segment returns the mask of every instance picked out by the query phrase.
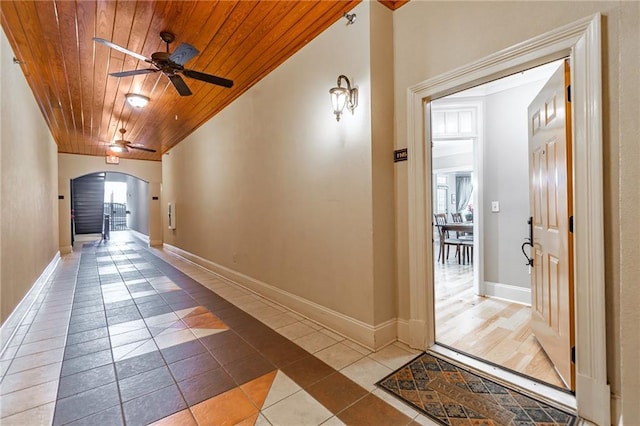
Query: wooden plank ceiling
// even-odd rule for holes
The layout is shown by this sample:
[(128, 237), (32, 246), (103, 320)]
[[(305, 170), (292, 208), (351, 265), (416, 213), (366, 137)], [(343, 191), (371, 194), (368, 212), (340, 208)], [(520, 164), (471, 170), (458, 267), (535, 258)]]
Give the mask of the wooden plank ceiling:
[[(59, 152), (103, 156), (109, 153), (109, 142), (119, 138), (118, 129), (126, 128), (126, 140), (158, 151), (153, 153), (133, 149), (118, 155), (125, 158), (160, 161), (161, 155), (183, 139), (354, 7), (360, 0), (284, 1), (159, 1), (59, 0), (19, 1), (1, 0), (0, 5), (2, 26), (57, 144)], [(172, 53), (183, 41), (192, 45), (201, 52), (185, 64), (186, 68), (231, 79), (235, 83), (231, 89), (183, 77), (194, 95), (181, 97), (162, 72), (120, 78), (112, 77), (107, 73), (149, 68), (149, 64), (93, 41), (93, 37), (102, 38), (149, 58), (155, 52), (167, 50), (159, 35), (161, 31), (169, 31), (177, 37), (170, 47)], [(149, 106), (140, 110), (129, 106), (124, 99), (126, 93), (140, 93), (150, 98)]]

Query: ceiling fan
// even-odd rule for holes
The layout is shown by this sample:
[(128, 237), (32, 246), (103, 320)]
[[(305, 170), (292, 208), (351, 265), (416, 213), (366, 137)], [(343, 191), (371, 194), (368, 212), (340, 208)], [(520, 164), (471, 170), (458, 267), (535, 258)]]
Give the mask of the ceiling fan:
[(127, 71), (110, 73), (109, 75), (116, 77), (124, 77), (152, 73), (160, 71), (167, 76), (177, 91), (182, 96), (188, 96), (192, 94), (190, 89), (180, 75), (181, 74), (194, 79), (229, 88), (233, 86), (233, 81), (220, 77), (184, 68), (184, 64), (199, 53), (198, 49), (187, 43), (181, 43), (173, 53), (169, 53), (169, 44), (175, 40), (174, 34), (163, 30), (160, 34), (161, 39), (166, 43), (167, 48), (166, 52), (156, 52), (152, 54), (150, 59), (120, 46), (98, 37), (93, 38), (94, 41), (105, 45), (111, 48), (151, 64), (153, 68), (142, 69)]
[(144, 147), (139, 145), (135, 145), (131, 142), (124, 139), (124, 135), (127, 131), (123, 128), (119, 129), (119, 131), (121, 134), (121, 139), (113, 141), (110, 145), (110, 149), (115, 152), (119, 152), (120, 153), (125, 152), (129, 152), (129, 148), (134, 149), (155, 153), (156, 150)]

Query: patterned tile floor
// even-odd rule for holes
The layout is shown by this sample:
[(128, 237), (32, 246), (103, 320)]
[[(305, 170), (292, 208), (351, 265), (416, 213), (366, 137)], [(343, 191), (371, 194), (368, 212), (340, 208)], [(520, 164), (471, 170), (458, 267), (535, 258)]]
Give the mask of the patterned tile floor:
[(433, 424), (428, 418), (374, 386), (376, 382), (418, 354), (398, 342), (374, 353), (286, 309), (164, 251), (147, 248), (125, 232), (112, 234), (112, 240), (105, 243), (87, 243), (65, 256), (0, 358), (0, 423), (4, 425), (188, 425), (341, 425), (382, 425)]

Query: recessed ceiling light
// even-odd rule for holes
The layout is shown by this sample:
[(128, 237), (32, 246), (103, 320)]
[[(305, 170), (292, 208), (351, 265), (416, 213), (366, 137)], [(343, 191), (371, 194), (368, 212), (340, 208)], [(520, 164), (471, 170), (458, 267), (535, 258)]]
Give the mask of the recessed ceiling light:
[(148, 103), (150, 99), (147, 97), (139, 94), (127, 93), (125, 96), (128, 103), (132, 106), (137, 108), (141, 108), (145, 107)]

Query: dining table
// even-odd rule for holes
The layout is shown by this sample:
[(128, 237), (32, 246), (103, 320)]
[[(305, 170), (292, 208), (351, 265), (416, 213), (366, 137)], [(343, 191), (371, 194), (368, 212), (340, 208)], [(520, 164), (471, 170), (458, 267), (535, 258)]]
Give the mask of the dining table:
[[(437, 226), (440, 230), (440, 246), (441, 253), (444, 253), (444, 249), (447, 232), (455, 232), (464, 233), (471, 236), (470, 242), (473, 243), (473, 222), (453, 223), (454, 222), (440, 225)], [(444, 264), (444, 255), (441, 260)]]

